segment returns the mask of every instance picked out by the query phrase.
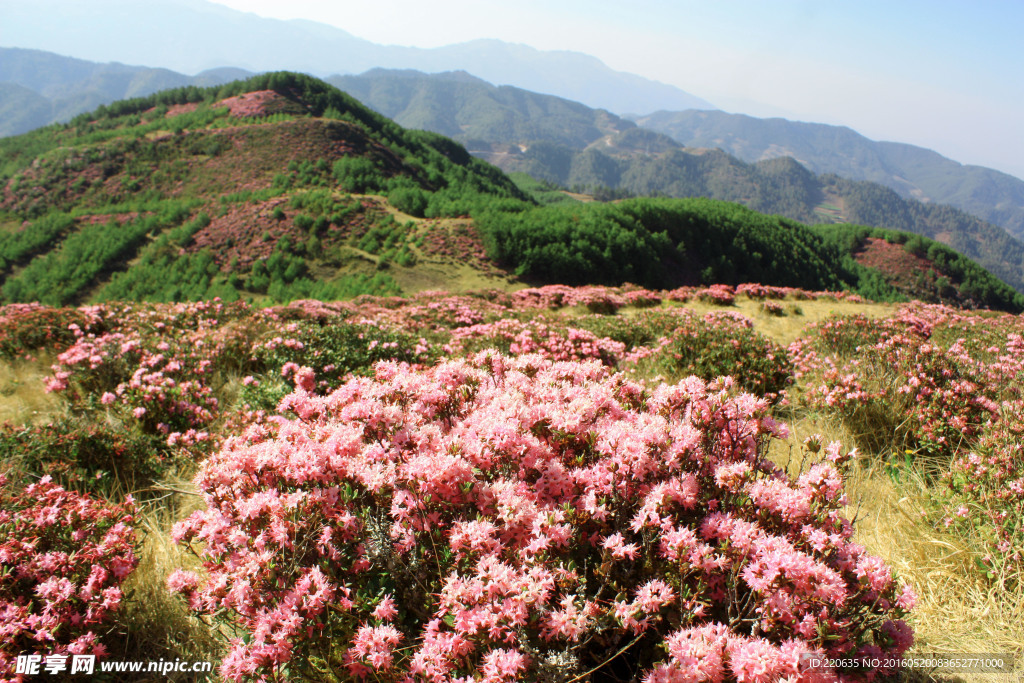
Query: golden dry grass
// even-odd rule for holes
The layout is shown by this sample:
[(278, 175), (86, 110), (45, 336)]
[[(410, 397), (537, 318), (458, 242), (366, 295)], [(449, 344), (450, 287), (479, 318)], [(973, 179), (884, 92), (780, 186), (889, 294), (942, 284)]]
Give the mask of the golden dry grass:
[[(994, 674), (971, 673), (958, 676), (936, 674), (922, 668), (905, 673), (906, 681), (973, 681), (999, 683), (1024, 680), (1024, 591), (1024, 587), (1008, 590), (984, 575), (974, 562), (983, 551), (969, 546), (965, 541), (929, 523), (922, 514), (928, 504), (928, 489), (920, 479), (896, 480), (888, 474), (878, 454), (863, 453), (847, 474), (846, 489), (850, 501), (845, 514), (856, 522), (854, 540), (887, 563), (901, 580), (911, 583), (919, 599), (908, 620), (915, 632), (915, 645), (906, 655), (910, 657), (966, 655), (988, 653), (1011, 654), (1016, 660), (1015, 673)], [(824, 443), (837, 440), (849, 448), (854, 436), (841, 425), (826, 417), (798, 413), (789, 421), (790, 437), (771, 444), (768, 457), (794, 475), (801, 468), (800, 444), (811, 434), (820, 434)]]
[[(119, 634), (111, 648), (111, 659), (130, 660), (173, 660), (177, 658), (187, 662), (210, 661), (216, 669), (222, 659), (227, 638), (191, 614), (182, 600), (166, 590), (166, 579), (173, 570), (179, 568), (201, 571), (200, 563), (192, 554), (174, 543), (171, 537), (171, 529), (174, 523), (202, 507), (202, 499), (197, 495), (189, 477), (182, 473), (170, 475), (154, 486), (159, 497), (142, 505), (136, 528), (141, 540), (138, 566), (124, 584), (127, 599), (117, 617)], [(152, 677), (152, 680), (195, 680), (191, 676)], [(136, 680), (150, 680), (144, 677)]]
[(35, 360), (0, 361), (0, 424), (7, 422), (15, 424), (46, 424), (65, 410), (65, 404), (57, 395), (46, 392), (43, 380), (51, 374), (50, 367), (52, 360), (48, 355), (42, 355)]
[(895, 304), (877, 303), (853, 303), (846, 301), (812, 300), (797, 300), (790, 298), (777, 302), (783, 306), (784, 315), (780, 316), (767, 314), (762, 307), (763, 302), (738, 296), (732, 306), (725, 307), (699, 301), (687, 302), (686, 306), (702, 314), (712, 311), (730, 310), (743, 314), (753, 321), (755, 329), (782, 346), (786, 346), (797, 339), (807, 325), (819, 322), (833, 315), (863, 314), (872, 317), (880, 317), (893, 313)]

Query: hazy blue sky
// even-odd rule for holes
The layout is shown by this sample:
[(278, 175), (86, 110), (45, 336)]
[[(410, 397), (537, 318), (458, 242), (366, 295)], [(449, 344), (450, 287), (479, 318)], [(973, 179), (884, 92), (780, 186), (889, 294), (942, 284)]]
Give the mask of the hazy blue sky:
[(631, 0), (517, 0), (433, 0), (424, 3), (405, 0), (214, 0), (221, 4), (275, 19), (305, 18), (330, 24), (376, 43), (430, 47), (493, 37), (542, 49), (567, 49), (594, 55), (610, 66), (678, 86), (729, 111), (846, 125), (871, 138), (927, 146), (959, 161), (990, 166), (1024, 177), (1024, 0)]

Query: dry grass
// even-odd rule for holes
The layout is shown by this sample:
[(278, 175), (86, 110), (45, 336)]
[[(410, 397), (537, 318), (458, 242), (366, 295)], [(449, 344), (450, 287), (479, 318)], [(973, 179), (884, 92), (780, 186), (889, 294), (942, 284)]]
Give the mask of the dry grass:
[(743, 314), (753, 321), (755, 329), (782, 346), (786, 346), (797, 339), (807, 325), (819, 322), (833, 315), (863, 314), (872, 317), (880, 317), (893, 313), (895, 304), (881, 303), (853, 303), (846, 301), (812, 300), (797, 300), (790, 298), (779, 302), (783, 307), (785, 314), (780, 316), (769, 314), (763, 311), (761, 301), (749, 299), (744, 296), (738, 296), (732, 306), (725, 307), (699, 301), (690, 301), (685, 305), (702, 314), (712, 311), (733, 311)]
[[(198, 560), (173, 542), (169, 533), (174, 523), (202, 507), (202, 500), (194, 491), (190, 478), (182, 473), (166, 477), (155, 488), (166, 490), (164, 496), (142, 505), (142, 511), (136, 527), (142, 539), (139, 551), (139, 565), (123, 586), (128, 597), (117, 617), (119, 635), (111, 645), (111, 658), (115, 660), (173, 660), (177, 658), (187, 662), (212, 661), (215, 671), (223, 656), (226, 639), (214, 629), (191, 615), (184, 602), (166, 590), (166, 577), (176, 568), (201, 570)], [(134, 680), (186, 681), (195, 679), (190, 676), (142, 677)]]
[[(849, 484), (850, 498), (860, 503), (856, 539), (887, 562), (901, 577), (913, 585), (919, 596), (911, 621), (917, 636), (913, 654), (1013, 653), (1019, 660), (1024, 654), (1024, 587), (1006, 588), (997, 580), (989, 579), (977, 566), (975, 562), (985, 551), (929, 523), (923, 515), (928, 499), (926, 484), (917, 479), (897, 481), (889, 477), (877, 466)], [(1024, 671), (1019, 661), (1018, 676)]]
[[(966, 655), (988, 653), (1012, 654), (1017, 661), (1014, 674), (937, 675), (925, 670), (906, 671), (905, 681), (989, 681), (999, 683), (1024, 680), (1024, 586), (1009, 591), (984, 575), (974, 562), (984, 551), (969, 546), (965, 541), (932, 525), (922, 516), (929, 499), (926, 484), (919, 479), (898, 481), (889, 476), (878, 454), (863, 454), (847, 475), (846, 486), (849, 502), (846, 514), (855, 521), (855, 540), (892, 567), (901, 580), (911, 583), (919, 599), (908, 620), (914, 629), (916, 642), (907, 657)], [(807, 436), (821, 433), (824, 444), (837, 439), (845, 445), (853, 442), (852, 435), (840, 424), (825, 418), (799, 414), (790, 420), (790, 438), (772, 444), (768, 457), (794, 475), (801, 468), (800, 445)]]
[(454, 294), (466, 292), (494, 289), (505, 291), (520, 289), (527, 286), (510, 277), (498, 274), (490, 275), (468, 264), (460, 264), (449, 258), (439, 258), (427, 256), (420, 258), (415, 267), (409, 268), (393, 265), (386, 271), (407, 295), (429, 290), (444, 290)]
[(0, 424), (7, 422), (15, 424), (47, 424), (65, 410), (65, 404), (57, 395), (46, 392), (43, 380), (51, 374), (50, 367), (53, 359), (46, 355), (41, 355), (35, 360), (0, 361)]

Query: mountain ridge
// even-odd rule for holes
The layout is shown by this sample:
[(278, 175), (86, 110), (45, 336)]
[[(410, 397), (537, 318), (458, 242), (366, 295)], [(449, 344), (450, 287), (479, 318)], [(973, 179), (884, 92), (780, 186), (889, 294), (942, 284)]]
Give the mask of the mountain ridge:
[[(1024, 288), (1024, 245), (1000, 227), (937, 203), (923, 204), (881, 191), (884, 186), (869, 187), (823, 174), (818, 177), (788, 156), (776, 156), (751, 163), (715, 147), (713, 139), (700, 148), (686, 147), (669, 136), (603, 110), (596, 110), (575, 102), (509, 87), (496, 87), (482, 80), (400, 71), (378, 70), (355, 76), (334, 76), (327, 80), (401, 124), (430, 130), (454, 137), (480, 157), (510, 172), (521, 172), (574, 189), (596, 191), (607, 197), (629, 195), (700, 196), (739, 202), (758, 211), (779, 214), (807, 223), (844, 221), (915, 232), (947, 243), (982, 263), (1019, 289)], [(858, 135), (851, 130), (819, 126), (827, 134)], [(696, 116), (715, 116), (719, 112), (690, 112)], [(871, 207), (873, 203), (887, 206), (886, 212)]]
[[(199, 0), (150, 0), (143, 14), (138, 5), (117, 0), (97, 0), (87, 6), (44, 0), (32, 4), (4, 2), (5, 28), (18, 37), (22, 47), (72, 53), (91, 60), (126, 62), (164, 67), (189, 74), (228, 64), (256, 72), (285, 69), (306, 72), (322, 77), (337, 73), (358, 73), (374, 67), (403, 68), (415, 67), (435, 71), (467, 69), (490, 81), (541, 91), (556, 87), (569, 88), (562, 92), (595, 107), (611, 108), (620, 112), (712, 107), (710, 103), (679, 88), (610, 68), (595, 57), (568, 51), (542, 51), (531, 47), (484, 39), (430, 49), (379, 45), (356, 37), (340, 28), (305, 20), (281, 20), (265, 18)], [(105, 6), (118, 13), (117, 27), (102, 20)], [(177, 48), (186, 43), (191, 47), (186, 52)]]

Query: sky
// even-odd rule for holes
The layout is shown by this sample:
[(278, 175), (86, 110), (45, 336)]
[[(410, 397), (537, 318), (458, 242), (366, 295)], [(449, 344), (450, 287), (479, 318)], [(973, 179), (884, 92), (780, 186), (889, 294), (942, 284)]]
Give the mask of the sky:
[(317, 20), (378, 44), (435, 47), (481, 38), (494, 38), (546, 50), (571, 50), (593, 55), (611, 67), (671, 84), (709, 101), (725, 111), (849, 126), (869, 138), (908, 143), (930, 148), (960, 162), (989, 166), (1024, 179), (1024, 0), (698, 0), (522, 0), (433, 0), (429, 2), (402, 0), (214, 0), (218, 4), (272, 18)]

